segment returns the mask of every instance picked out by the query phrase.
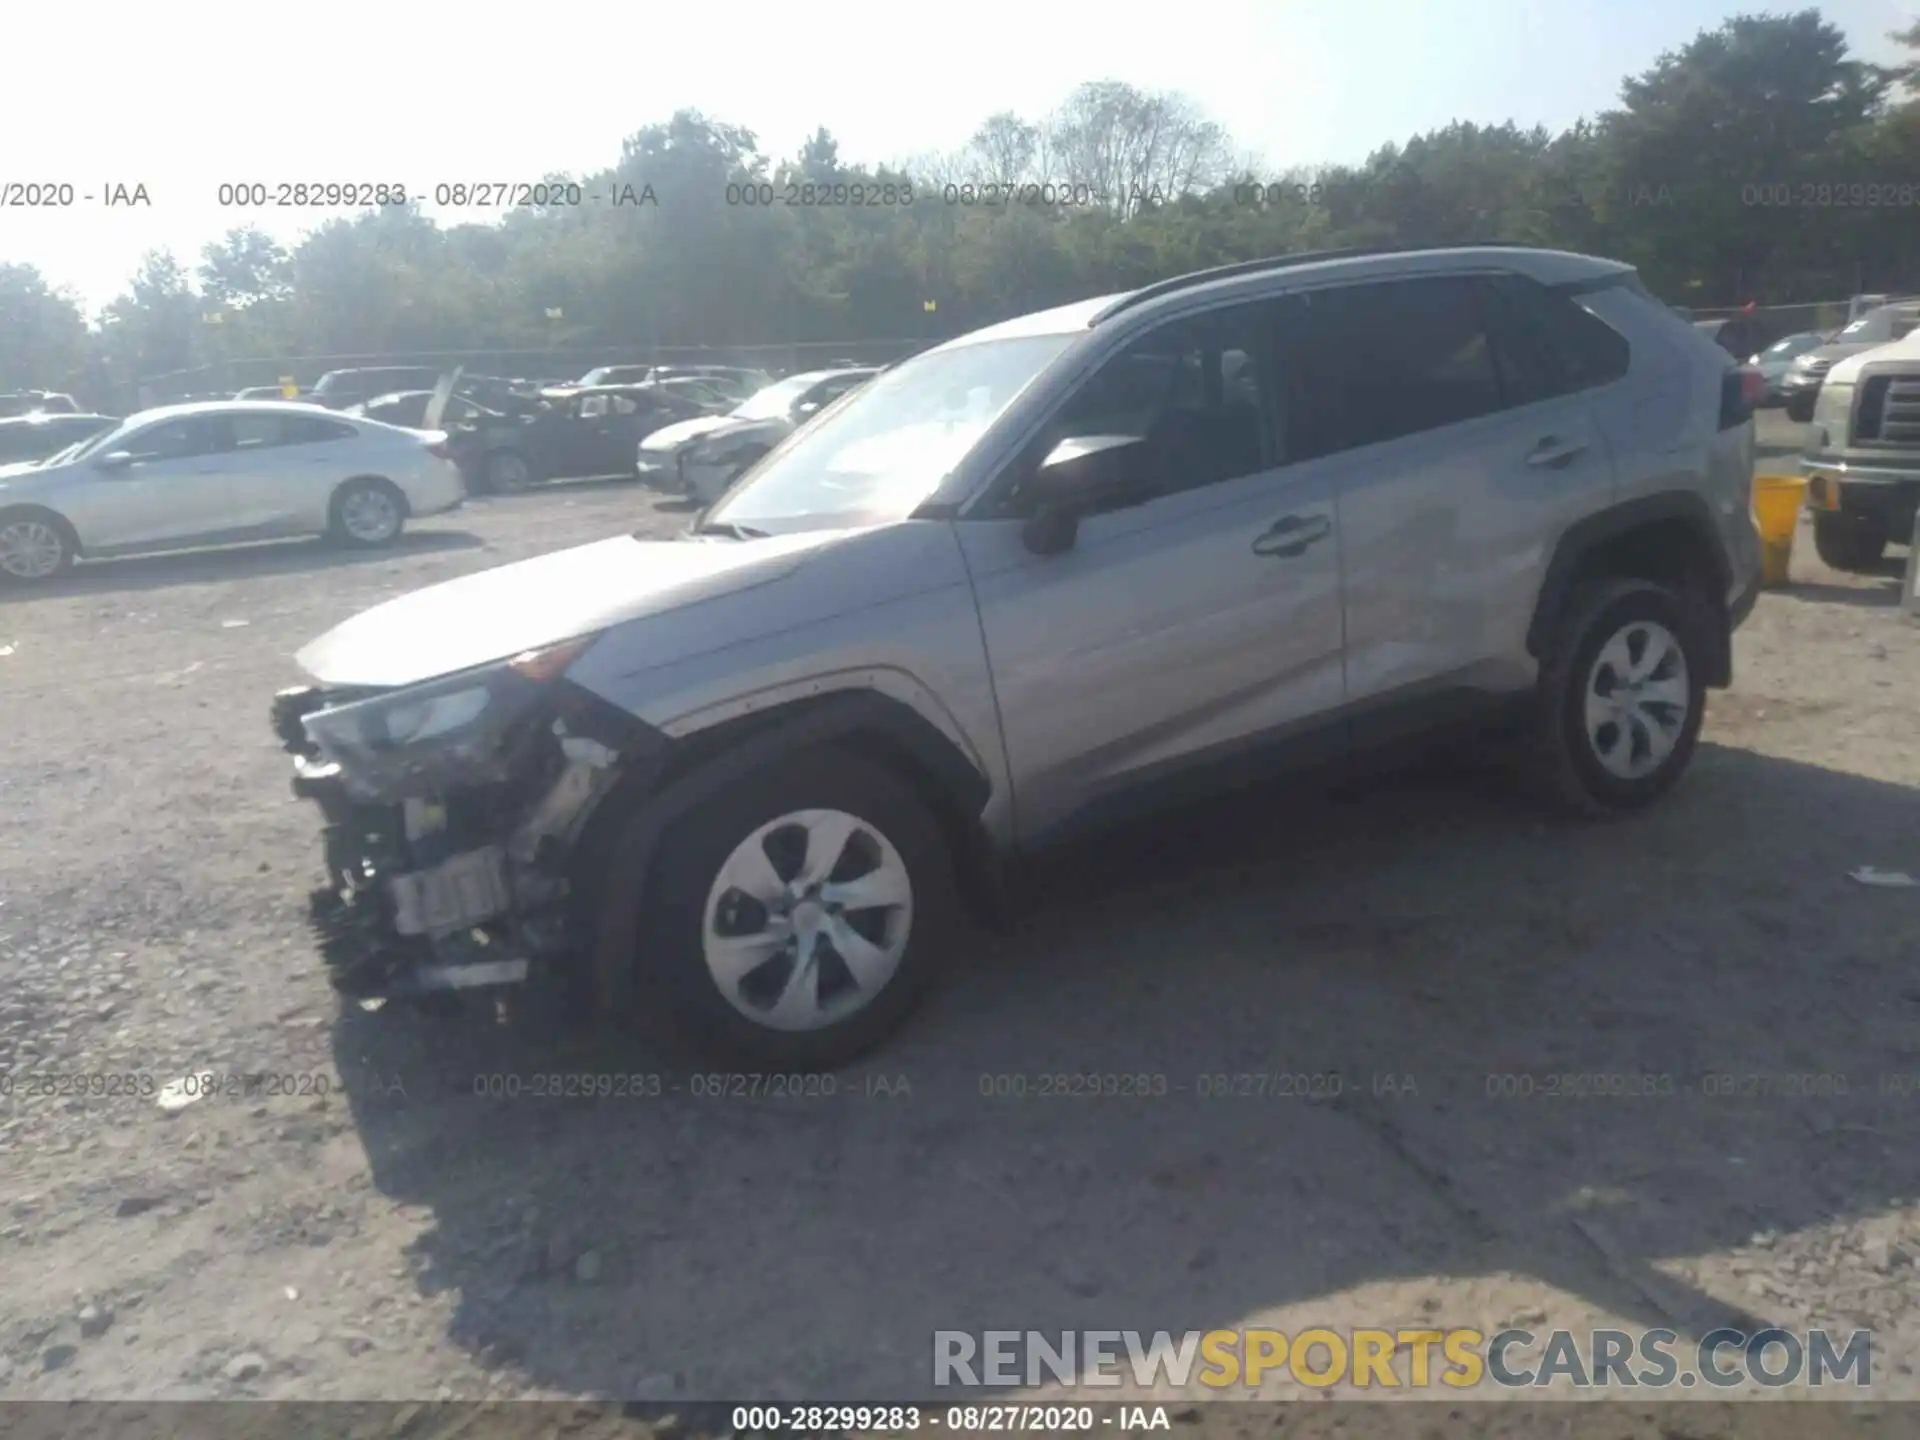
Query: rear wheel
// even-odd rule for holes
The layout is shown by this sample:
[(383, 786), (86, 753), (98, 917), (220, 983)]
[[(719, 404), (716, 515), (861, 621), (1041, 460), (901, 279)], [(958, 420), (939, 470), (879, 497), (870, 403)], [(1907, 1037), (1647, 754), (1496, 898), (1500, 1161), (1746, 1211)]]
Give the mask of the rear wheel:
[[(932, 978), (959, 915), (953, 864), (935, 818), (909, 787), (891, 772), (834, 749), (821, 749), (769, 766), (702, 805), (663, 837), (641, 922), (636, 957), (640, 1014), (667, 1018), (674, 1039), (709, 1057), (745, 1068), (828, 1069), (845, 1064), (902, 1024)], [(622, 905), (622, 887), (613, 876), (608, 904)]]
[(52, 512), (37, 510), (16, 510), (0, 513), (0, 576), (13, 581), (32, 582), (50, 579), (64, 571), (73, 561), (77, 548), (71, 532), (63, 520)]
[(1816, 512), (1814, 519), (1814, 535), (1816, 551), (1823, 563), (1835, 570), (1853, 573), (1871, 573), (1877, 569), (1891, 538), (1887, 526), (1875, 519), (1838, 512)]
[(1696, 622), (1672, 592), (1651, 582), (1616, 578), (1583, 586), (1571, 596), (1537, 681), (1526, 752), (1526, 776), (1535, 795), (1561, 812), (1600, 819), (1652, 804), (1677, 782), (1693, 754), (1704, 713), (1703, 657)]
[(341, 543), (360, 548), (371, 548), (391, 544), (399, 537), (404, 527), (406, 508), (404, 498), (390, 482), (380, 479), (368, 478), (349, 481), (336, 492), (331, 509), (331, 536)]
[(532, 470), (524, 457), (514, 451), (496, 451), (488, 457), (485, 469), (486, 487), (495, 494), (510, 494), (525, 490), (532, 482)]

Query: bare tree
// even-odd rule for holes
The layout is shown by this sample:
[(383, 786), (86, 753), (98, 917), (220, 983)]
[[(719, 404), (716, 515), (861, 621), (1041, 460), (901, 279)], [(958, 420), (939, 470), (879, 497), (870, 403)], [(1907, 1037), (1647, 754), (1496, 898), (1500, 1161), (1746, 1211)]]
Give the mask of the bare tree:
[(1176, 92), (1144, 92), (1122, 81), (1106, 80), (1081, 84), (1044, 125), (1044, 148), (1062, 180), (1089, 186), (1117, 215), (1131, 215), (1144, 205), (1210, 189), (1232, 173), (1233, 155), (1227, 135), (1192, 99)]
[(973, 135), (965, 153), (975, 166), (974, 179), (979, 182), (1008, 186), (1037, 178), (1033, 170), (1040, 139), (1040, 127), (1010, 112), (1000, 112), (988, 118)]

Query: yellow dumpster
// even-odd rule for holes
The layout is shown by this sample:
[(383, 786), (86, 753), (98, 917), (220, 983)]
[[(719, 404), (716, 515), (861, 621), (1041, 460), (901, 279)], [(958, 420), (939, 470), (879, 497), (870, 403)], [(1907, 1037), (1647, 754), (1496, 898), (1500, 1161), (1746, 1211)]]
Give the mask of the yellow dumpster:
[(1809, 483), (1801, 476), (1757, 475), (1753, 482), (1752, 508), (1763, 546), (1763, 584), (1772, 587), (1788, 584), (1790, 560), (1799, 516)]

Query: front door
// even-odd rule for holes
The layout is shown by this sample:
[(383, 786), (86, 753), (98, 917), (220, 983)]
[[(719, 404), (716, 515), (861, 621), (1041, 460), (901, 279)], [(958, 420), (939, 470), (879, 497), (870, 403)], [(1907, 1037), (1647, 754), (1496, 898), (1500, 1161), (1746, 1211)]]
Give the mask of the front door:
[[(1332, 722), (1343, 700), (1339, 549), (1333, 493), (1325, 481), (1288, 465), (1274, 305), (1241, 304), (1166, 323), (1127, 345), (1094, 373), (994, 492), (989, 518), (961, 520), (957, 527), (975, 585), (1013, 781), (1014, 820), (1023, 843), (1035, 844), (1147, 801), (1229, 785), (1304, 755), (1338, 753), (1340, 731)], [(1023, 542), (1017, 468), (1034, 465), (1062, 439), (1098, 434), (1143, 437), (1158, 486), (1151, 499), (1082, 519), (1073, 548), (1052, 556), (1031, 554)]]
[(155, 422), (114, 447), (132, 456), (129, 464), (114, 470), (99, 469), (70, 514), (84, 546), (91, 552), (173, 546), (221, 538), (236, 528), (229, 492), (230, 450), (225, 422), (218, 416), (190, 415)]

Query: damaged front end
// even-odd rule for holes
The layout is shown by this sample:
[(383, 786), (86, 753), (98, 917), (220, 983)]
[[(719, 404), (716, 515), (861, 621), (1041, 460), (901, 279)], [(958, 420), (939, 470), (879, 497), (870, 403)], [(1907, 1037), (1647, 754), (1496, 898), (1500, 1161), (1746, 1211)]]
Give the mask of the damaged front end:
[(273, 728), (295, 761), (294, 794), (317, 802), (325, 818), (324, 849), (328, 885), (314, 895), (312, 917), (333, 984), (344, 993), (367, 999), (516, 984), (536, 966), (556, 964), (577, 948), (570, 861), (590, 816), (633, 764), (654, 754), (660, 737), (631, 716), (562, 678), (591, 636), (425, 683), (387, 690), (303, 687), (279, 693), (273, 703)]

